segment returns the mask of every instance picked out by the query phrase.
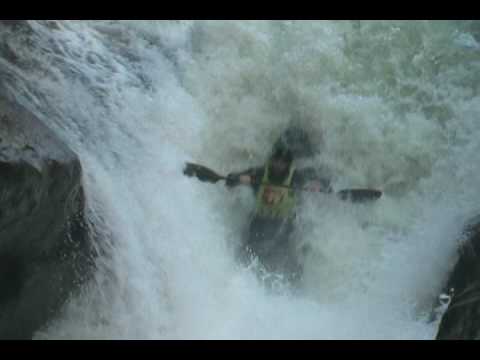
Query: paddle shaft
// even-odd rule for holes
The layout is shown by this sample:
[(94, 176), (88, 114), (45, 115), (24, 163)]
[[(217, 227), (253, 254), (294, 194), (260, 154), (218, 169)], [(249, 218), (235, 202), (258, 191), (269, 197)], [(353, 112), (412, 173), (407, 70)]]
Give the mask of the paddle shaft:
[[(371, 199), (380, 197), (381, 193), (377, 190), (365, 189), (344, 189), (334, 193), (341, 197), (339, 198), (346, 199), (350, 198), (357, 201), (361, 198), (366, 199)], [(308, 188), (304, 188), (281, 185), (283, 184), (277, 185), (275, 183), (274, 187), (279, 187), (288, 189), (296, 191), (300, 191), (318, 193), (325, 193), (330, 194), (334, 191), (328, 191), (316, 190)], [(259, 186), (264, 185), (272, 185), (267, 183), (256, 183), (254, 182), (250, 184)], [(222, 178), (226, 181), (226, 176)], [(364, 196), (360, 196), (361, 193)]]
[[(227, 176), (220, 175), (214, 171), (204, 166), (191, 163), (187, 163), (183, 173), (188, 176), (195, 176), (201, 181), (205, 181), (215, 183), (220, 180), (227, 180)], [(346, 199), (350, 198), (354, 200), (377, 199), (382, 195), (382, 192), (378, 190), (366, 189), (345, 189), (337, 192), (336, 195), (339, 195), (342, 199)], [(312, 189), (294, 187), (283, 185), (273, 185), (276, 186), (298, 191), (315, 192), (324, 192), (326, 191), (316, 191)], [(254, 185), (264, 185), (261, 183), (254, 183)]]

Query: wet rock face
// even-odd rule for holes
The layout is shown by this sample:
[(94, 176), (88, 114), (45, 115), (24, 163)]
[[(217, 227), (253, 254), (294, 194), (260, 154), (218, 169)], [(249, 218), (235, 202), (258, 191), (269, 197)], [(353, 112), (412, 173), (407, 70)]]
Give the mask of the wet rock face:
[(446, 291), (453, 289), (451, 300), (440, 324), (437, 339), (480, 339), (480, 216), (470, 222), (465, 231), (465, 235), (467, 240), (462, 246), (460, 250), (460, 256), (448, 281)]
[(81, 167), (77, 156), (31, 113), (0, 94), (0, 339), (19, 338), (31, 338), (34, 332), (54, 316), (71, 292), (87, 278), (93, 267), (92, 254), (86, 221), (84, 217), (85, 201), (81, 180)]

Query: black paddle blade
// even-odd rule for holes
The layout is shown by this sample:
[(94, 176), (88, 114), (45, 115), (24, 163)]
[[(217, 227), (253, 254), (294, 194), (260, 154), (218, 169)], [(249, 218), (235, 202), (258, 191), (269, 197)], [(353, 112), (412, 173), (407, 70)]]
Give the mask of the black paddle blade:
[(378, 190), (368, 189), (347, 189), (336, 192), (340, 199), (344, 200), (348, 200), (354, 202), (362, 202), (376, 200), (382, 196), (382, 192)]
[(226, 178), (216, 173), (212, 170), (204, 166), (196, 164), (190, 163), (186, 163), (183, 173), (187, 176), (191, 177), (193, 176), (197, 177), (200, 181), (207, 182), (215, 183), (221, 180)]

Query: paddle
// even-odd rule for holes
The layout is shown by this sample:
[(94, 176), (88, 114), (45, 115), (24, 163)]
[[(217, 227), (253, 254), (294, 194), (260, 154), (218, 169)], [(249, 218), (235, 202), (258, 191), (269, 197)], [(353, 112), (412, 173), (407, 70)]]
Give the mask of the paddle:
[[(203, 182), (217, 183), (220, 180), (227, 180), (226, 176), (220, 175), (214, 171), (204, 166), (197, 164), (191, 163), (187, 163), (183, 171), (184, 174), (190, 177), (194, 176)], [(345, 189), (337, 192), (336, 195), (342, 200), (348, 200), (354, 202), (360, 202), (372, 200), (375, 200), (381, 197), (382, 193), (381, 191), (372, 189)], [(296, 188), (284, 186), (294, 190), (306, 191), (313, 192), (313, 190), (302, 188)]]

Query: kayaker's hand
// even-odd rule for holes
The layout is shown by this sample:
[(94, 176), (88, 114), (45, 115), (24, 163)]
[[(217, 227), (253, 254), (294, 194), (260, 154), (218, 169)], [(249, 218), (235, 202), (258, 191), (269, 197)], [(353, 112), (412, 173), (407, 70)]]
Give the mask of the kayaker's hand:
[(240, 181), (240, 176), (238, 175), (232, 174), (228, 174), (226, 179), (225, 184), (228, 187), (233, 187), (239, 185)]
[(233, 187), (241, 184), (246, 185), (252, 184), (251, 183), (251, 176), (249, 175), (244, 175), (228, 174), (226, 179), (226, 183), (225, 183), (227, 187)]
[(322, 184), (318, 181), (312, 181), (308, 183), (306, 187), (306, 190), (314, 192), (319, 192), (323, 190), (323, 188)]
[(250, 185), (252, 181), (252, 177), (249, 175), (240, 175), (239, 178), (239, 182), (244, 185)]

